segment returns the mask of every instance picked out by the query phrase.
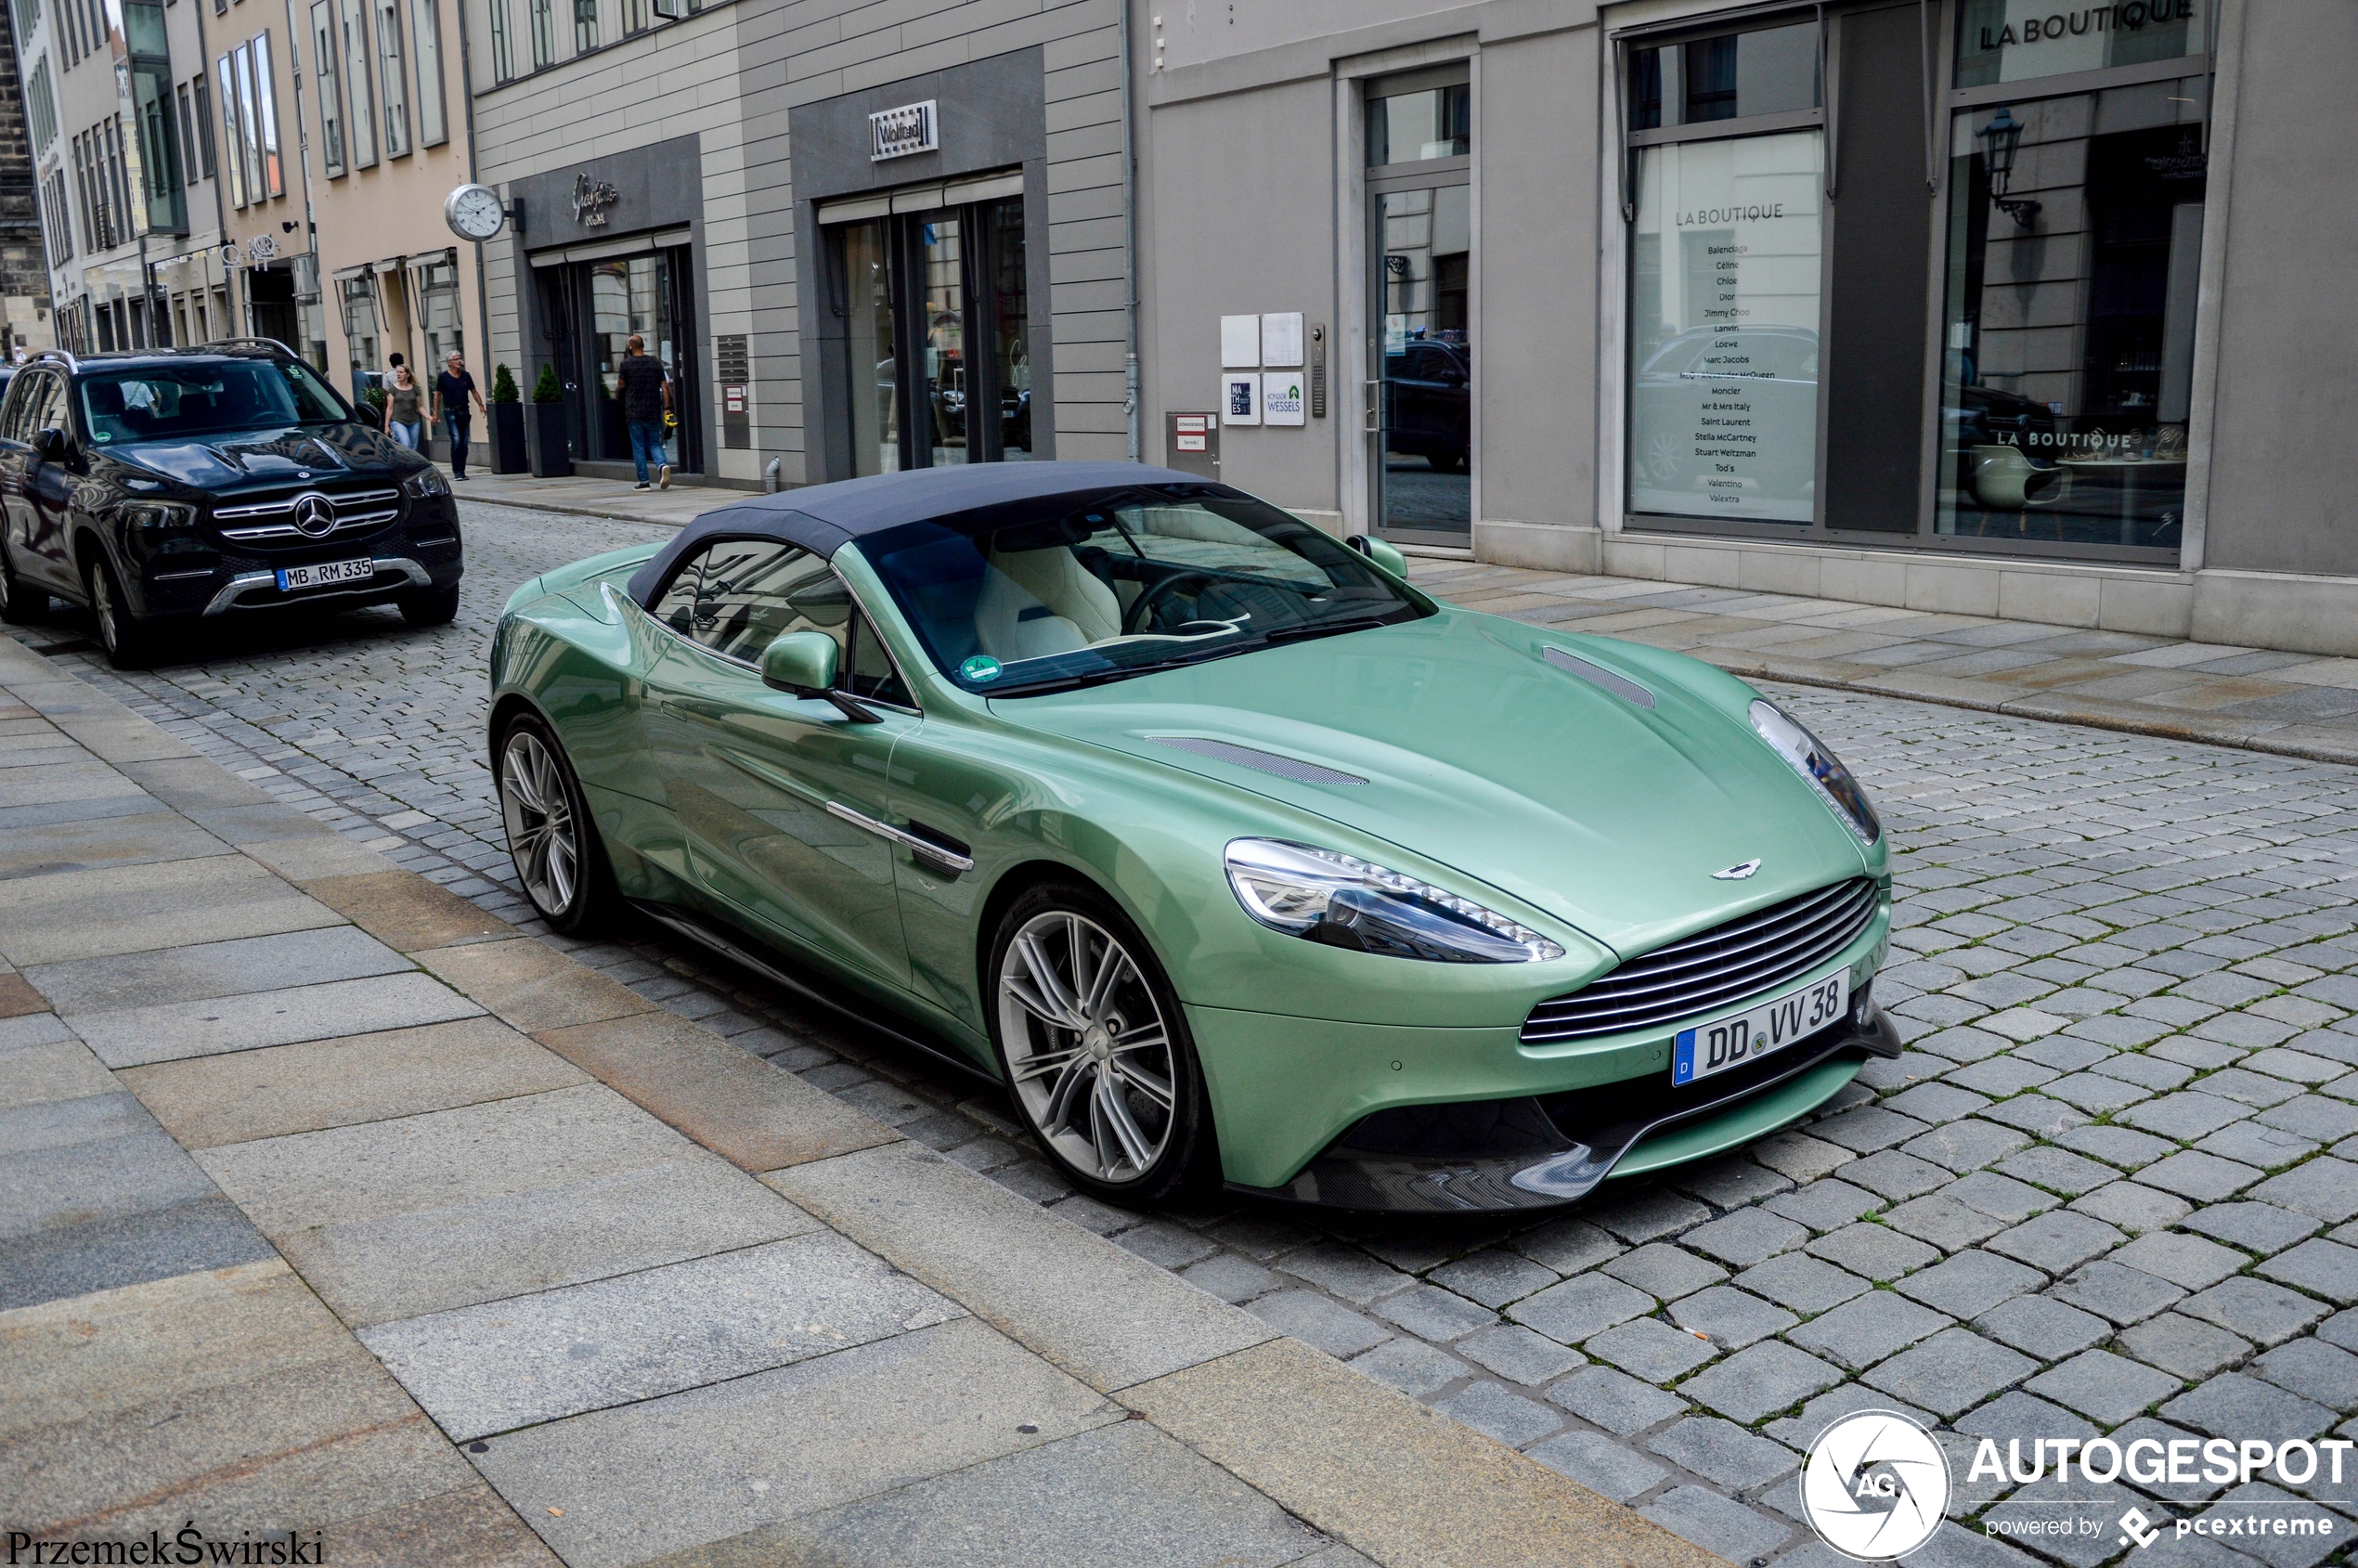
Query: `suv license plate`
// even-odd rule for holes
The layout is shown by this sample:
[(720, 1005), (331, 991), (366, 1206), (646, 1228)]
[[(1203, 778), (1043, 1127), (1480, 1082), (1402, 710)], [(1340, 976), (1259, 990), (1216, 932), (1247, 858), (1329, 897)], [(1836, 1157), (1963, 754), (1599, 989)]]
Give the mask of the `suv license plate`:
[(1785, 1047), (1840, 1020), (1846, 1010), (1849, 971), (1846, 967), (1820, 981), (1774, 999), (1737, 1016), (1678, 1032), (1674, 1045), (1673, 1085), (1681, 1085), (1730, 1069)]
[(376, 564), (371, 558), (309, 564), (278, 569), (277, 583), (280, 591), (293, 591), (330, 585), (371, 581), (376, 574)]

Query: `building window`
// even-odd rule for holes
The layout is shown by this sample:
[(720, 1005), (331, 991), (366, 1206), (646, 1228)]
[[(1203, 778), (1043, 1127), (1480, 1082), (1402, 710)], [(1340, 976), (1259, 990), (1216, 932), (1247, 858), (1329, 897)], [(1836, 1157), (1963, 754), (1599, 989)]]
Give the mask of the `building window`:
[(340, 177), (346, 173), (343, 112), (332, 0), (314, 0), (309, 12), (314, 45), (315, 74), (321, 125), (322, 166), (328, 177)]
[(375, 110), (370, 83), (371, 64), (366, 29), (364, 0), (337, 0), (346, 98), (346, 108), (351, 168), (373, 167), (377, 161)]
[(234, 57), (224, 54), (216, 62), (216, 84), (221, 110), (223, 160), (222, 167), (231, 205), (241, 209), (250, 203), (241, 149), (243, 137), (240, 126)]
[(48, 246), (51, 266), (58, 266), (71, 259), (74, 253), (68, 196), (62, 167), (51, 173), (44, 186), (45, 237)]
[(533, 62), (535, 70), (547, 68), (554, 61), (553, 0), (529, 0), (532, 32)]
[(651, 24), (648, 0), (623, 0), (623, 31), (625, 36), (630, 36), (646, 30)]
[(1471, 141), (1470, 82), (1460, 82), (1429, 86), (1409, 85), (1407, 90), (1369, 97), (1367, 120), (1367, 162), (1370, 166), (1469, 156)]
[(403, 56), (403, 29), (399, 10), (399, 0), (376, 0), (375, 26), (381, 93), (383, 113), (383, 148), (387, 158), (406, 156), (410, 149), (407, 79)]
[(33, 71), (28, 80), (27, 97), (31, 128), (36, 152), (45, 150), (54, 139), (58, 129), (48, 61), (45, 53), (37, 59)]
[(199, 140), (189, 84), (183, 83), (176, 85), (175, 93), (187, 184), (195, 185), (201, 177), (198, 163)]
[(516, 75), (510, 12), (510, 0), (488, 0), (495, 81), (505, 82)]
[(149, 230), (177, 234), (188, 232), (173, 83), (168, 76), (169, 61), (140, 57), (129, 63), (129, 78), (136, 118), (142, 201)]
[(12, 13), (16, 25), (16, 36), (20, 40), (29, 39), (42, 19), (39, 0), (14, 0)]
[(1769, 130), (1763, 120), (1820, 113), (1817, 25), (1806, 23), (1631, 50), (1628, 81), (1629, 131), (1644, 140), (1629, 155), (1627, 499), (1632, 512), (1808, 525), (1817, 518), (1818, 420), (1825, 134), (1821, 125)]
[(275, 77), (269, 36), (266, 31), (254, 38), (252, 45), (256, 80), (256, 94), (259, 111), (258, 123), (264, 187), (268, 196), (275, 198), (284, 194), (283, 167), (275, 97)]
[(239, 149), (250, 204), (259, 204), (269, 196), (253, 68), (253, 40), (233, 50), (240, 141)]
[(408, 0), (411, 19), (416, 70), (418, 76), (418, 128), (421, 147), (439, 146), (447, 140), (446, 94), (440, 53), (439, 0)]
[(587, 53), (598, 47), (598, 0), (574, 0), (575, 46), (577, 54)]
[(201, 156), (202, 175), (206, 178), (214, 178), (216, 172), (216, 157), (209, 87), (204, 76), (201, 75), (191, 81), (193, 112), (198, 131), (198, 147)]
[(362, 402), (380, 364), (380, 326), (371, 277), (365, 274), (343, 279), (339, 286), (355, 402)]

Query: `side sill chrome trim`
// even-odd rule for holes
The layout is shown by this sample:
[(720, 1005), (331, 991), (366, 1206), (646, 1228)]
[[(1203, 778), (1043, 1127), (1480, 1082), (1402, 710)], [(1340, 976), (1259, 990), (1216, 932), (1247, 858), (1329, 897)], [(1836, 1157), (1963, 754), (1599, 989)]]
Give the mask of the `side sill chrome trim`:
[(963, 874), (973, 869), (975, 862), (971, 856), (957, 853), (930, 840), (868, 817), (838, 802), (829, 801), (825, 808), (828, 813), (870, 833), (910, 849), (920, 857), (956, 873)]
[[(277, 570), (241, 574), (222, 586), (201, 614), (206, 617), (241, 607), (237, 602), (247, 592), (261, 588), (276, 589)], [(432, 577), (421, 564), (406, 558), (377, 558), (374, 563), (377, 572), (396, 571), (405, 575), (415, 588), (432, 587)], [(343, 597), (382, 591), (382, 588), (372, 580), (369, 584), (319, 592), (306, 592), (279, 603), (324, 602)]]

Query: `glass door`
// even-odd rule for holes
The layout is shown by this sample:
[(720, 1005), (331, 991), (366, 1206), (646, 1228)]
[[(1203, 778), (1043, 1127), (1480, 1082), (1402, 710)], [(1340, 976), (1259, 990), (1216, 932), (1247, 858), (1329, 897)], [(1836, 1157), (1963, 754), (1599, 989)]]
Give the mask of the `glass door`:
[(1464, 545), (1471, 536), (1474, 460), (1475, 347), (1471, 296), (1472, 245), (1471, 216), (1471, 87), (1462, 66), (1383, 80), (1370, 87), (1367, 108), (1370, 360), (1368, 410), (1373, 439), (1371, 514), (1380, 533), (1415, 541)]

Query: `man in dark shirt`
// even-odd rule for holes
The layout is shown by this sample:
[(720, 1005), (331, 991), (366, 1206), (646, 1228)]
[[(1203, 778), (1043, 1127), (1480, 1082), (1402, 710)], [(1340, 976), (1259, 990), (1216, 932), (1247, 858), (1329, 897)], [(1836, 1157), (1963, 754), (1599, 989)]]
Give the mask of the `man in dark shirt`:
[(472, 411), (469, 406), (471, 398), (474, 408), (486, 407), (472, 375), (467, 371), (461, 355), (455, 352), (447, 356), (446, 369), (436, 377), (434, 389), (436, 412), (445, 425), (448, 439), (453, 477), (462, 481), (468, 478), (465, 468), (470, 445)]
[(626, 356), (615, 370), (616, 393), (629, 434), (638, 489), (648, 489), (650, 462), (657, 469), (657, 487), (667, 489), (672, 473), (665, 448), (665, 417), (670, 407), (671, 395), (668, 375), (660, 362), (645, 354), (642, 337), (634, 333), (628, 341)]

